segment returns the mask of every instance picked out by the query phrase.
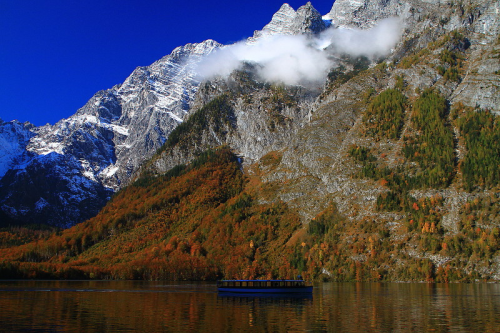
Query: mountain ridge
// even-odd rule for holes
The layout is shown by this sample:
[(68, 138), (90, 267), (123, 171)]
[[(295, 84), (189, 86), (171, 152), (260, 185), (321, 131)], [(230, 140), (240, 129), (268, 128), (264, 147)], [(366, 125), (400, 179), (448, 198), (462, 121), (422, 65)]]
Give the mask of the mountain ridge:
[[(0, 189), (2, 196), (0, 203), (2, 210), (14, 219), (35, 223), (40, 220), (48, 224), (67, 227), (84, 220), (96, 214), (114, 192), (121, 186), (144, 159), (152, 155), (164, 142), (169, 133), (187, 114), (198, 85), (195, 69), (197, 63), (204, 54), (208, 54), (221, 45), (211, 39), (199, 44), (188, 44), (174, 49), (170, 55), (166, 56), (147, 67), (138, 67), (123, 83), (110, 89), (98, 92), (81, 108), (72, 116), (53, 125), (46, 125), (39, 127), (31, 127), (18, 135), (31, 135), (30, 139), (24, 141), (24, 152), (16, 154), (25, 156), (24, 167), (16, 167), (7, 175), (2, 178)], [(16, 193), (39, 177), (29, 171), (43, 172), (47, 173), (67, 184), (65, 189), (60, 188), (65, 198), (48, 200), (43, 193), (38, 193), (37, 198), (27, 195), (22, 203)], [(77, 204), (83, 200), (95, 201), (93, 209), (81, 211)], [(50, 205), (56, 207), (51, 213), (45, 213), (36, 202), (46, 202)], [(77, 211), (69, 215), (55, 213), (56, 218), (47, 218), (56, 211)], [(59, 163), (54, 164), (52, 159), (42, 157), (57, 153)], [(70, 186), (69, 182), (87, 184), (80, 189), (76, 186)], [(92, 192), (104, 193), (98, 198), (93, 196)], [(69, 178), (73, 181), (64, 181)]]

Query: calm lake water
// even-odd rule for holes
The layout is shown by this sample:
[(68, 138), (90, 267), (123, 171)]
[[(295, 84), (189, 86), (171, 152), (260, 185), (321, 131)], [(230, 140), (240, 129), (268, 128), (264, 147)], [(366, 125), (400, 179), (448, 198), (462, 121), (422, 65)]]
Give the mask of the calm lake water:
[(11, 332), (249, 332), (489, 332), (500, 332), (500, 284), (474, 284), (324, 283), (316, 285), (312, 297), (285, 298), (281, 297), (220, 297), (214, 283), (175, 283), (124, 281), (0, 281), (0, 331)]

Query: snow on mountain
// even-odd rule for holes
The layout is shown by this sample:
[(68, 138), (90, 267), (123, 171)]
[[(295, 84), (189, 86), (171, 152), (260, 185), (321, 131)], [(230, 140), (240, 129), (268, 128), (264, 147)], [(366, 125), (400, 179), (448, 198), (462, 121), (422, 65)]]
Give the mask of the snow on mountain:
[(72, 116), (53, 125), (47, 125), (36, 128), (30, 124), (21, 124), (17, 122), (0, 122), (0, 178), (0, 207), (11, 218), (29, 223), (45, 222), (65, 227), (82, 221), (96, 214), (113, 192), (126, 182), (143, 161), (151, 156), (165, 141), (169, 134), (187, 115), (199, 84), (195, 69), (202, 57), (209, 54), (223, 45), (211, 40), (196, 44), (189, 44), (177, 48), (169, 55), (146, 67), (138, 67), (122, 84), (105, 91), (99, 91), (80, 109)]
[(0, 119), (0, 178), (4, 176), (6, 172), (17, 164), (21, 163), (26, 153), (26, 147), (30, 140), (35, 134), (32, 130), (36, 127), (30, 123), (21, 123), (17, 121), (5, 122)]

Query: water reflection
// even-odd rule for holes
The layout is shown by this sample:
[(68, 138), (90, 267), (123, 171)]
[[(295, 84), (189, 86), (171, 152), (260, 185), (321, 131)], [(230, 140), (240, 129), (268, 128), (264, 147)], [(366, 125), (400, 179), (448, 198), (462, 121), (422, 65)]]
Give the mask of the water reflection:
[(265, 301), (265, 300), (274, 302), (274, 301), (278, 302), (286, 300), (295, 300), (299, 302), (306, 300), (312, 301), (313, 297), (311, 293), (292, 293), (288, 294), (282, 293), (243, 293), (223, 292), (219, 292), (217, 297), (224, 299), (231, 299), (235, 301), (240, 301), (244, 300), (249, 301)]
[(214, 284), (136, 282), (132, 281), (0, 281), (0, 331), (18, 332), (23, 331), (54, 332), (118, 332), (123, 331), (166, 332), (302, 332), (306, 331), (319, 332), (418, 332), (422, 331), (455, 332), (497, 332), (500, 325), (500, 286), (495, 284), (388, 284), (366, 283), (327, 283), (315, 285), (313, 296), (284, 297), (276, 295), (238, 295), (218, 294)]

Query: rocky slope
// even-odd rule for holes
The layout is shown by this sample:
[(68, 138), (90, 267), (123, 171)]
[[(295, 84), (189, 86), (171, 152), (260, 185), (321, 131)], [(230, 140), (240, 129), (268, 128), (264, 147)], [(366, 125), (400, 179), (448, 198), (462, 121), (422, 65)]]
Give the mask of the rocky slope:
[[(364, 70), (361, 76), (353, 64), (357, 59), (346, 60), (341, 67), (352, 76), (352, 80), (341, 82), (333, 80), (325, 86), (323, 92), (303, 87), (292, 87), (269, 85), (256, 79), (251, 68), (236, 72), (227, 80), (204, 82), (198, 92), (196, 105), (202, 115), (208, 111), (201, 107), (215, 96), (223, 94), (230, 94), (231, 122), (225, 125), (223, 138), (217, 136), (217, 131), (211, 122), (199, 134), (198, 143), (186, 142), (182, 147), (174, 145), (153, 160), (160, 173), (178, 164), (186, 162), (199, 151), (215, 145), (228, 144), (250, 164), (271, 151), (282, 150), (284, 155), (283, 164), (289, 174), (291, 169), (300, 168), (292, 178), (303, 177), (305, 168), (319, 183), (311, 188), (315, 193), (319, 188), (322, 197), (344, 182), (345, 175), (336, 171), (349, 145), (364, 141), (359, 136), (362, 112), (366, 106), (361, 103), (363, 95), (372, 88), (376, 93), (394, 85), (396, 76), (404, 77), (407, 94), (411, 97), (417, 96), (419, 91), (432, 87), (436, 88), (453, 104), (461, 102), (472, 107), (487, 109), (494, 113), (500, 112), (498, 100), (498, 61), (496, 57), (498, 45), (498, 29), (484, 30), (488, 26), (495, 26), (500, 16), (496, 14), (498, 3), (484, 2), (468, 6), (457, 4), (428, 1), (416, 1), (401, 3), (397, 1), (387, 1), (380, 3), (357, 1), (336, 1), (327, 17), (333, 19), (333, 25), (345, 28), (355, 26), (365, 27), (372, 26), (382, 19), (396, 15), (403, 18), (406, 29), (403, 39), (385, 60), (386, 65), (381, 71), (380, 66)], [(463, 45), (455, 45), (465, 57), (460, 69), (460, 77), (453, 81), (445, 78), (436, 67), (440, 64), (438, 59), (444, 45), (434, 48), (426, 60), (415, 55), (423, 49), (428, 49), (428, 44), (458, 29), (466, 35)], [(286, 3), (263, 31), (286, 34), (295, 17)], [(414, 63), (403, 65), (409, 59), (413, 59)], [(473, 70), (478, 74), (471, 78)], [(331, 177), (340, 178), (334, 182)]]
[(462, 102), (468, 105), (486, 108), (496, 113), (500, 113), (498, 76), (494, 74), (498, 69), (498, 61), (495, 60), (494, 45), (497, 40), (500, 30), (500, 1), (463, 1), (457, 2), (427, 1), (415, 0), (402, 2), (398, 1), (381, 1), (353, 0), (351, 1), (336, 1), (327, 17), (332, 19), (334, 25), (345, 28), (354, 27), (367, 28), (372, 26), (382, 18), (396, 16), (403, 19), (405, 30), (405, 42), (410, 46), (425, 47), (429, 40), (429, 36), (438, 36), (444, 33), (456, 30), (465, 30), (472, 45), (467, 55), (467, 67), (458, 87), (454, 87), (453, 92), (450, 96), (452, 102)]
[(3, 177), (7, 171), (17, 165), (22, 165), (26, 154), (26, 147), (32, 137), (36, 135), (35, 130), (35, 126), (27, 122), (23, 124), (17, 121), (5, 122), (0, 119), (0, 177)]

